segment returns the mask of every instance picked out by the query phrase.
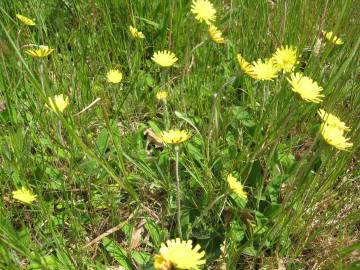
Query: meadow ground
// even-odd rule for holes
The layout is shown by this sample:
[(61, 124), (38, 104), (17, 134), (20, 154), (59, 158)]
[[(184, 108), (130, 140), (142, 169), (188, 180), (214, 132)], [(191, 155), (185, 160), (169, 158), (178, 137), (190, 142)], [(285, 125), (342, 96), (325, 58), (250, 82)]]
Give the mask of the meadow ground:
[[(0, 269), (248, 269), (360, 269), (359, 216), (360, 64), (360, 6), (358, 0), (298, 0), (294, 1), (238, 0), (151, 0), (73, 0), (23, 1), (1, 0), (0, 8)], [(166, 50), (176, 55), (154, 54)], [(169, 242), (177, 238), (193, 242)]]

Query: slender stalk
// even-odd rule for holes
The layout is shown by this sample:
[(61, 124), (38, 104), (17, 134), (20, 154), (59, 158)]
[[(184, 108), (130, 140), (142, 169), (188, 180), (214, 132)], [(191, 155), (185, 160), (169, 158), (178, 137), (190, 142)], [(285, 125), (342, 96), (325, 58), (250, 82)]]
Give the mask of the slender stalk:
[(58, 122), (58, 132), (60, 141), (63, 146), (65, 145), (65, 143), (64, 139), (62, 135), (62, 124), (60, 119)]
[(177, 199), (176, 197), (177, 203), (177, 215), (178, 231), (180, 238), (182, 238), (181, 219), (181, 210), (180, 191), (180, 187), (179, 168), (179, 147), (177, 146), (175, 146), (176, 162), (176, 187)]
[(22, 29), (22, 28), (21, 26), (17, 33), (16, 38), (16, 42), (17, 48), (20, 48), (20, 41), (19, 43), (20, 36)]
[(42, 59), (40, 62), (39, 68), (40, 80), (41, 84), (41, 88), (45, 96), (46, 96), (45, 88), (44, 83), (44, 67)]
[(164, 102), (165, 112), (165, 125), (167, 131), (170, 127), (170, 117), (167, 104), (167, 100), (165, 98)]
[(97, 98), (82, 110), (79, 112), (73, 115), (73, 116), (77, 116), (83, 113), (91, 108), (102, 99), (98, 97), (99, 98)]

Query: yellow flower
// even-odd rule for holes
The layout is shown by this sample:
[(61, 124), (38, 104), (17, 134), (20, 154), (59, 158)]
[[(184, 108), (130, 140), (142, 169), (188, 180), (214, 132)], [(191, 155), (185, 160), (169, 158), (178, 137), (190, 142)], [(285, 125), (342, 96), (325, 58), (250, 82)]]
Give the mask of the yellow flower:
[(161, 132), (160, 137), (162, 141), (168, 144), (178, 144), (187, 140), (191, 137), (190, 136), (188, 132), (184, 130), (174, 130), (172, 129), (168, 131), (169, 132), (165, 131)]
[(154, 265), (155, 269), (160, 270), (170, 270), (173, 266), (177, 269), (186, 269), (197, 270), (201, 265), (205, 264), (206, 260), (204, 259), (205, 253), (204, 251), (199, 252), (201, 248), (200, 245), (197, 245), (193, 248), (191, 240), (184, 241), (177, 238), (174, 240), (168, 240), (165, 245), (163, 242), (160, 249), (160, 254), (156, 255)]
[(222, 37), (222, 33), (216, 26), (212, 25), (211, 24), (208, 31), (210, 35), (212, 40), (216, 43), (225, 43), (225, 39)]
[(45, 106), (55, 112), (59, 111), (62, 112), (66, 109), (65, 108), (69, 105), (69, 100), (67, 96), (63, 97), (65, 96), (62, 94), (58, 95), (53, 96), (55, 97), (49, 97), (48, 100), (49, 106), (46, 102)]
[(20, 14), (16, 14), (17, 19), (22, 23), (25, 25), (30, 26), (32, 26), (36, 25), (34, 21), (27, 17)]
[(326, 110), (320, 109), (319, 108), (318, 113), (322, 120), (327, 125), (329, 125), (337, 128), (341, 130), (348, 131), (350, 130), (350, 128), (346, 126), (346, 124), (339, 119), (339, 118), (332, 114), (325, 111)]
[(344, 130), (332, 125), (329, 125), (325, 123), (324, 122), (321, 126), (320, 130), (323, 137), (326, 142), (330, 145), (340, 150), (347, 150), (347, 148), (351, 148), (354, 144), (348, 141), (351, 139), (345, 137), (344, 134)]
[(326, 39), (336, 45), (342, 45), (344, 43), (342, 39), (338, 37), (331, 31), (330, 32), (322, 31), (322, 33)]
[(116, 84), (120, 82), (121, 82), (121, 81), (123, 77), (122, 73), (118, 70), (116, 69), (113, 69), (109, 70), (109, 71), (106, 76), (107, 76), (107, 80), (109, 83), (113, 83)]
[(237, 59), (241, 69), (243, 72), (253, 78), (255, 78), (255, 77), (254, 73), (253, 68), (250, 63), (245, 60), (242, 56), (241, 54), (237, 54)]
[(36, 200), (36, 198), (37, 196), (32, 194), (31, 191), (24, 187), (22, 187), (22, 188), (12, 192), (12, 194), (13, 198), (23, 203), (25, 203), (29, 204)]
[(247, 198), (247, 194), (244, 190), (244, 186), (238, 181), (237, 180), (232, 174), (229, 174), (227, 177), (227, 182), (231, 190), (237, 194), (240, 198), (244, 198), (245, 199)]
[(201, 22), (205, 21), (208, 25), (209, 24), (215, 20), (216, 16), (216, 11), (212, 3), (207, 0), (193, 0), (192, 3), (191, 8), (191, 12), (196, 15), (195, 16), (196, 19)]
[(299, 93), (300, 95), (305, 101), (317, 103), (322, 102), (322, 97), (324, 97), (324, 95), (320, 94), (323, 89), (322, 87), (318, 85), (318, 83), (314, 81), (310, 78), (300, 73), (293, 73), (290, 78), (287, 78), (287, 79), (291, 85), (293, 91)]
[(168, 93), (167, 91), (161, 91), (156, 94), (156, 98), (160, 101), (165, 101), (167, 99)]
[(142, 32), (137, 30), (135, 27), (131, 26), (129, 26), (130, 32), (133, 38), (135, 38), (144, 39), (145, 37), (145, 36)]
[(252, 67), (254, 78), (258, 80), (271, 80), (276, 77), (277, 77), (278, 70), (274, 65), (273, 61), (271, 59), (267, 59), (263, 61), (260, 59), (256, 60), (258, 61), (254, 61)]
[(47, 47), (49, 46), (42, 45), (38, 45), (36, 49), (29, 49), (25, 50), (25, 53), (35, 58), (42, 58), (46, 57), (51, 54), (54, 50), (54, 49)]
[(282, 70), (281, 69), (285, 72), (290, 72), (294, 70), (294, 68), (298, 61), (297, 60), (297, 49), (290, 46), (290, 47), (286, 45), (285, 47), (278, 48), (272, 57), (274, 65), (278, 70)]
[(165, 50), (163, 51), (159, 51), (155, 52), (151, 59), (158, 64), (163, 67), (169, 67), (173, 65), (178, 59), (175, 54), (169, 51)]

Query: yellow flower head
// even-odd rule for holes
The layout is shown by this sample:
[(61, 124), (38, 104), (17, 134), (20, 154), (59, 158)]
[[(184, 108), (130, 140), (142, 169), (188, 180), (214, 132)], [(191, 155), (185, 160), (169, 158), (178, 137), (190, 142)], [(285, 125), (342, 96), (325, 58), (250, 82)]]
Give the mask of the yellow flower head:
[(63, 97), (65, 96), (62, 94), (58, 95), (53, 96), (55, 97), (49, 97), (48, 100), (49, 106), (46, 102), (45, 106), (55, 112), (59, 111), (62, 112), (66, 109), (65, 108), (69, 105), (69, 100), (67, 96)]
[(210, 24), (215, 20), (216, 16), (216, 11), (212, 3), (207, 0), (193, 0), (192, 3), (191, 7), (191, 11), (195, 16), (196, 19), (201, 22), (205, 21), (205, 23)]
[(244, 190), (244, 186), (238, 181), (237, 180), (232, 174), (229, 174), (227, 177), (227, 182), (231, 190), (235, 193), (241, 198), (245, 199), (247, 198), (247, 194)]
[(54, 50), (54, 49), (47, 47), (49, 46), (41, 45), (40, 45), (36, 47), (38, 48), (33, 49), (29, 49), (25, 50), (25, 53), (35, 58), (42, 58), (46, 57), (51, 54)]
[(133, 38), (135, 38), (144, 39), (145, 37), (145, 36), (142, 32), (137, 30), (135, 27), (131, 26), (129, 26), (130, 32)]
[(270, 59), (267, 59), (263, 61), (260, 59), (256, 60), (258, 61), (254, 61), (252, 66), (254, 78), (258, 80), (271, 80), (277, 77), (278, 69), (274, 66), (274, 62)]
[(205, 264), (206, 260), (204, 258), (205, 254), (204, 250), (200, 252), (201, 246), (197, 245), (193, 248), (191, 240), (184, 241), (177, 238), (174, 240), (168, 240), (165, 245), (163, 242), (160, 249), (160, 254), (155, 257), (154, 267), (158, 270), (170, 270), (173, 266), (177, 269), (181, 269), (198, 270), (201, 265)]
[(299, 93), (302, 98), (306, 101), (311, 102), (318, 103), (322, 102), (322, 97), (324, 97), (324, 95), (320, 94), (323, 89), (322, 87), (318, 85), (318, 83), (314, 81), (310, 78), (300, 73), (294, 73), (289, 77), (291, 78), (287, 78), (288, 82), (291, 84), (292, 88), (293, 91)]
[(329, 41), (336, 45), (340, 45), (344, 44), (343, 40), (335, 35), (332, 31), (328, 32), (324, 31), (322, 31), (323, 36)]
[(20, 14), (16, 14), (17, 19), (22, 23), (25, 25), (30, 26), (32, 26), (36, 25), (34, 21), (27, 17)]
[(345, 137), (344, 134), (344, 130), (337, 127), (336, 126), (328, 125), (326, 123), (322, 123), (321, 128), (320, 127), (321, 133), (325, 141), (330, 145), (340, 150), (347, 150), (347, 148), (351, 148), (354, 144), (348, 141), (351, 139)]
[(241, 69), (243, 72), (253, 78), (255, 78), (255, 77), (252, 65), (243, 58), (241, 54), (237, 54), (237, 59)]
[(159, 51), (155, 52), (151, 59), (158, 64), (163, 67), (169, 67), (173, 65), (178, 59), (175, 54), (169, 51), (165, 50), (163, 51)]
[(156, 94), (156, 98), (160, 101), (164, 101), (166, 100), (168, 96), (168, 92), (166, 91), (161, 91)]
[(326, 125), (329, 125), (337, 128), (341, 130), (348, 131), (350, 130), (350, 128), (346, 126), (346, 124), (339, 119), (339, 118), (332, 114), (325, 111), (326, 110), (320, 109), (319, 109), (318, 113), (322, 120)]
[(281, 69), (285, 72), (289, 72), (293, 71), (298, 61), (297, 58), (297, 49), (290, 46), (290, 47), (286, 45), (285, 47), (278, 48), (272, 57), (274, 65), (278, 70), (282, 70)]
[(211, 24), (208, 31), (210, 35), (212, 40), (216, 43), (225, 43), (225, 40), (223, 36), (222, 38), (222, 33), (216, 26), (212, 25)]
[(24, 187), (22, 187), (22, 188), (12, 192), (12, 194), (13, 198), (23, 203), (25, 203), (29, 204), (36, 200), (36, 198), (37, 196), (32, 194), (31, 191)]
[(117, 69), (113, 69), (109, 70), (106, 76), (107, 77), (107, 81), (110, 83), (112, 83), (116, 84), (120, 82), (121, 82), (121, 81), (123, 77), (122, 73)]
[(190, 136), (188, 132), (184, 130), (176, 130), (170, 129), (172, 130), (161, 132), (160, 137), (162, 141), (168, 144), (178, 144), (187, 140), (191, 137)]

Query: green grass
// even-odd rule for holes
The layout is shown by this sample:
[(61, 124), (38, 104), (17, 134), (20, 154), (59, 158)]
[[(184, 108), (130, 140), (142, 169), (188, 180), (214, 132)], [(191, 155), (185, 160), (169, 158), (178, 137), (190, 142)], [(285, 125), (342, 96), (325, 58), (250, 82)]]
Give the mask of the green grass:
[[(226, 44), (215, 44), (209, 39), (206, 25), (198, 22), (190, 11), (191, 1), (94, 0), (90, 1), (62, 0), (36, 1), (20, 1), (2, 0), (0, 4), (0, 101), (7, 107), (0, 112), (0, 269), (103, 269), (118, 265), (128, 269), (153, 269), (153, 258), (164, 241), (178, 237), (175, 176), (175, 152), (172, 147), (152, 148), (149, 156), (144, 132), (148, 127), (157, 132), (171, 128), (182, 128), (191, 132), (192, 138), (180, 146), (181, 226), (184, 239), (191, 239), (205, 250), (207, 263), (204, 269), (281, 269), (281, 264), (288, 269), (358, 269), (359, 217), (360, 73), (359, 63), (360, 29), (358, 22), (360, 8), (356, 0), (317, 1), (278, 1), (273, 5), (264, 0), (228, 1), (213, 0), (217, 13), (216, 25), (223, 31)], [(273, 81), (255, 81), (241, 72), (235, 58), (238, 52), (250, 61), (268, 57), (283, 44), (295, 45), (301, 54), (300, 63), (306, 74), (323, 86), (325, 97), (322, 104), (307, 103), (292, 91), (284, 73)], [(324, 142), (319, 132), (321, 122), (316, 112), (321, 107), (341, 118), (352, 129), (347, 135), (355, 145), (348, 151), (339, 151)], [(179, 59), (175, 66), (164, 70), (151, 61), (152, 52), (166, 49), (173, 51)], [(227, 192), (226, 175), (232, 172), (245, 186), (248, 197), (246, 204)], [(40, 60), (27, 56), (20, 47), (30, 43), (47, 45), (56, 50), (47, 58)], [(63, 114), (52, 113), (44, 105), (48, 97), (62, 93), (69, 96), (70, 104)], [(312, 50), (322, 29), (336, 32), (346, 42), (339, 47), (325, 41), (318, 55)], [(37, 200), (29, 206), (13, 200), (11, 192), (25, 185), (37, 195)], [(125, 75), (121, 84), (111, 85), (106, 82), (106, 72), (112, 68), (119, 68)], [(23, 27), (15, 17), (16, 12), (35, 19), (36, 27)], [(128, 25), (134, 25), (145, 34), (146, 40), (133, 40), (129, 34)], [(169, 95), (166, 107), (157, 101), (155, 95), (161, 89), (168, 89)], [(89, 242), (115, 226), (114, 231), (89, 247)], [(102, 99), (83, 113), (76, 115), (97, 98)], [(219, 248), (224, 242), (226, 247), (223, 254)]]

